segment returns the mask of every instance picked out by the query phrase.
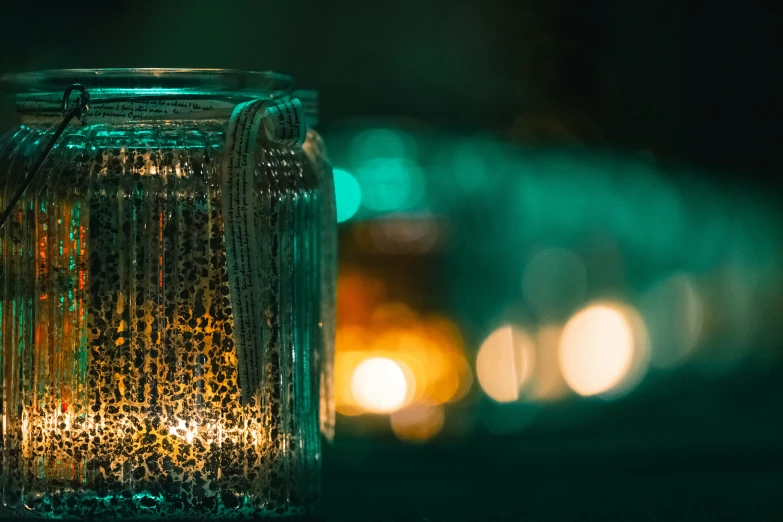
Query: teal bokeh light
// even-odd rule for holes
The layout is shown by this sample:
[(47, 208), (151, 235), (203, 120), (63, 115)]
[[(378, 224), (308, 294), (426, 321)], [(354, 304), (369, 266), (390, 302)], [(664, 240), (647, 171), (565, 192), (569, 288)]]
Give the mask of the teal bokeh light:
[(353, 217), (359, 209), (362, 199), (362, 192), (359, 183), (352, 174), (345, 170), (339, 169), (334, 169), (334, 179), (336, 202), (337, 223), (346, 221)]
[(357, 175), (362, 193), (362, 204), (370, 210), (381, 212), (415, 209), (422, 200), (424, 195), (423, 175), (420, 168), (414, 163), (402, 158), (376, 158), (362, 164), (357, 171)]
[(355, 175), (361, 191), (361, 207), (367, 211), (363, 216), (367, 217), (380, 213), (415, 210), (420, 210), (424, 204), (425, 196), (425, 179), (423, 169), (418, 160), (417, 145), (416, 140), (408, 133), (400, 129), (388, 128), (369, 128), (358, 132), (349, 142), (347, 164)]
[(415, 141), (407, 133), (394, 129), (377, 128), (379, 129), (368, 129), (361, 132), (353, 139), (350, 151), (353, 164), (358, 165), (380, 158), (404, 158), (413, 159), (415, 155)]

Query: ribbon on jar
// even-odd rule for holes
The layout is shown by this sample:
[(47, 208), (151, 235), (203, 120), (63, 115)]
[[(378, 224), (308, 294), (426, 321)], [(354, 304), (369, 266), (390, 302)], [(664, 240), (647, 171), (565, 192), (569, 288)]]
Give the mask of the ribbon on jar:
[[(16, 103), (23, 125), (38, 125), (59, 122), (33, 164), (0, 214), (0, 230), (3, 226), (28, 187), (38, 174), (49, 155), (72, 120), (76, 119), (85, 124), (85, 114), (90, 111), (92, 123), (111, 123), (153, 119), (168, 121), (180, 119), (190, 120), (196, 118), (219, 118), (247, 103), (262, 103), (267, 105), (267, 116), (276, 116), (264, 119), (264, 124), (271, 141), (283, 144), (291, 143), (297, 147), (298, 140), (290, 129), (300, 126), (298, 135), (303, 141), (306, 136), (306, 126), (317, 124), (317, 92), (308, 90), (284, 91), (277, 94), (285, 98), (253, 100), (237, 105), (235, 96), (225, 96), (179, 93), (170, 95), (150, 94), (125, 96), (112, 94), (104, 98), (93, 99), (85, 86), (77, 83), (68, 86), (60, 96), (49, 93), (24, 93), (16, 96)], [(74, 93), (78, 94), (75, 105), (69, 108), (70, 97)]]
[[(61, 119), (42, 151), (0, 215), (0, 229), (4, 225), (16, 205), (41, 168), (60, 137), (73, 119), (82, 120), (91, 106), (97, 105), (102, 107), (91, 112), (96, 122), (132, 120), (136, 118), (158, 118), (168, 120), (178, 117), (215, 116), (233, 108), (227, 130), (220, 187), (226, 249), (228, 281), (234, 323), (232, 332), (238, 361), (239, 384), (243, 403), (247, 404), (255, 394), (262, 381), (266, 363), (263, 342), (263, 324), (266, 317), (262, 290), (264, 270), (259, 248), (259, 235), (264, 231), (256, 211), (254, 181), (256, 165), (264, 159), (256, 156), (264, 151), (258, 144), (259, 137), (282, 147), (301, 148), (307, 137), (307, 120), (314, 122), (314, 92), (300, 90), (309, 106), (304, 106), (298, 97), (254, 99), (237, 104), (231, 99), (205, 99), (201, 95), (149, 96), (117, 96), (92, 100), (87, 89), (78, 83), (66, 88), (61, 97), (37, 94), (21, 96), (17, 102), (27, 121), (44, 122)], [(74, 107), (69, 108), (70, 97), (74, 92), (79, 93)]]
[(266, 349), (263, 336), (264, 323), (268, 320), (266, 310), (270, 303), (264, 303), (264, 278), (268, 276), (261, 252), (260, 235), (267, 231), (258, 211), (255, 184), (257, 165), (263, 164), (263, 158), (258, 157), (264, 150), (257, 144), (260, 138), (283, 147), (300, 148), (305, 142), (307, 130), (303, 105), (297, 98), (286, 100), (253, 100), (239, 104), (234, 108), (226, 133), (220, 188), (226, 250), (227, 271), (232, 312), (234, 321), (232, 334), (238, 361), (239, 384), (243, 403), (247, 404), (255, 394), (263, 380), (266, 366)]

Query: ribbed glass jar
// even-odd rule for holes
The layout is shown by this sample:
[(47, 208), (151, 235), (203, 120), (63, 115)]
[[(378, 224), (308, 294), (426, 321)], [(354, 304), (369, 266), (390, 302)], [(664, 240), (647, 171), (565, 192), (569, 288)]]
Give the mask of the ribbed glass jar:
[[(311, 129), (301, 150), (260, 139), (253, 184), (256, 216), (262, 226), (256, 233), (262, 269), (257, 289), (263, 309), (255, 311), (263, 344), (263, 378), (249, 401), (242, 399), (227, 262), (221, 182), (226, 127), (235, 105), (248, 99), (292, 98), (291, 79), (277, 74), (210, 70), (72, 70), (6, 75), (1, 87), (16, 92), (22, 125), (0, 138), (0, 207), (5, 208), (63, 116), (58, 100), (70, 83), (84, 84), (93, 99), (120, 100), (94, 107), (69, 125), (0, 232), (2, 300), (0, 304), (0, 383), (3, 426), (0, 436), (0, 518), (183, 518), (223, 519), (305, 514), (317, 495), (320, 454), (319, 425), (330, 433), (334, 270), (334, 204), (331, 174), (319, 136)], [(312, 121), (315, 101), (304, 101)]]

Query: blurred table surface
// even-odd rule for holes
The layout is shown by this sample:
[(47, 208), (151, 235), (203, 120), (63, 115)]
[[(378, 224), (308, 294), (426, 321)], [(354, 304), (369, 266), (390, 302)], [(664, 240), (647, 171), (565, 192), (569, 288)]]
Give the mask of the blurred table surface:
[[(745, 372), (735, 371), (722, 378), (698, 378), (682, 374), (672, 375), (614, 403), (595, 402), (592, 421), (561, 428), (532, 426), (514, 435), (494, 436), (478, 427), (468, 436), (454, 437), (440, 436), (425, 445), (408, 445), (371, 431), (369, 423), (382, 424), (382, 418), (352, 418), (340, 423), (334, 443), (324, 447), (323, 494), (318, 517), (323, 520), (412, 521), (432, 522), (651, 521), (783, 521), (783, 368), (777, 365)], [(546, 418), (573, 419), (591, 405), (578, 402), (546, 410)], [(352, 421), (355, 427), (368, 426), (366, 433), (348, 429)], [(470, 409), (450, 415), (470, 419)]]
[(323, 496), (319, 520), (439, 521), (670, 521), (756, 521), (783, 520), (783, 453), (766, 449), (747, 449), (730, 451), (723, 449), (671, 451), (574, 448), (561, 450), (553, 444), (512, 448), (510, 441), (413, 448), (377, 445), (357, 458), (349, 440), (343, 440), (326, 450)]

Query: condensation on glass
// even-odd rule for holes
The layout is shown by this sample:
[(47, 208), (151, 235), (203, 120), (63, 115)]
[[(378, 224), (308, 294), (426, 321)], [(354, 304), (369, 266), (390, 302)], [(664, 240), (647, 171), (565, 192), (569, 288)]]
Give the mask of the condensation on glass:
[[(72, 82), (85, 85), (93, 98), (126, 97), (71, 123), (0, 232), (2, 299), (0, 306), (0, 376), (2, 427), (0, 438), (0, 518), (229, 518), (306, 514), (319, 488), (320, 434), (332, 432), (331, 371), (335, 245), (333, 186), (321, 139), (311, 128), (303, 149), (285, 148), (260, 140), (254, 195), (264, 228), (258, 235), (264, 265), (262, 325), (266, 378), (250, 402), (240, 399), (219, 183), (225, 131), (234, 104), (251, 99), (292, 96), (291, 78), (275, 74), (209, 70), (82, 70), (27, 73), (4, 77), (3, 88), (16, 92), (22, 124), (0, 139), (0, 208), (5, 206), (63, 116), (57, 99)], [(204, 111), (184, 102), (179, 110), (154, 111), (156, 96), (214, 99)]]

